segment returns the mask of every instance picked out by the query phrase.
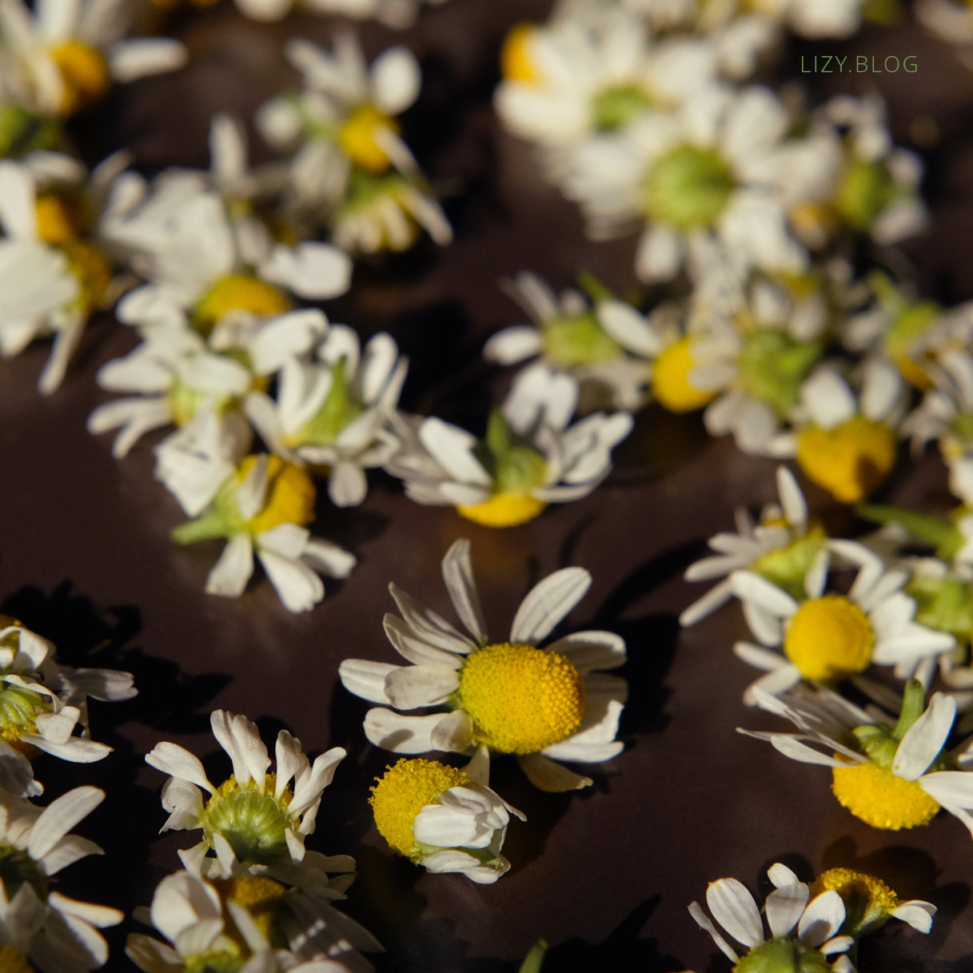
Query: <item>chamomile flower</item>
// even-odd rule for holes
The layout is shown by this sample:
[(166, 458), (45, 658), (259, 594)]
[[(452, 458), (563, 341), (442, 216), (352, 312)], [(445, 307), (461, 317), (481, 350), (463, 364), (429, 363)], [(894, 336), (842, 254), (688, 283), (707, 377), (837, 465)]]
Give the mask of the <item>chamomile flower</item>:
[(411, 419), (396, 414), (392, 431), (400, 443), (384, 468), (405, 481), (406, 495), (421, 504), (454, 506), (463, 517), (488, 527), (508, 527), (525, 523), (539, 515), (550, 502), (567, 502), (587, 495), (611, 472), (610, 452), (632, 429), (631, 415), (595, 413), (569, 427), (578, 399), (579, 389), (576, 380), (539, 364), (520, 372), (501, 408), (491, 413), (484, 441), (437, 418)]
[(42, 393), (54, 392), (63, 380), (69, 358), (77, 346), (85, 323), (94, 311), (104, 305), (112, 280), (112, 266), (99, 248), (81, 236), (62, 197), (39, 190), (36, 177), (26, 164), (0, 160), (0, 221), (7, 236), (0, 240), (0, 285), (6, 297), (0, 315), (0, 356), (9, 357), (20, 353), (34, 338), (51, 335), (55, 338), (52, 354), (37, 383)]
[(123, 39), (133, 10), (126, 0), (111, 0), (107, 3), (41, 0), (30, 8), (19, 0), (3, 0), (0, 10), (4, 51), (13, 61), (20, 88), (20, 101), (42, 114), (68, 116), (87, 107), (102, 97), (115, 81), (125, 82), (178, 68), (186, 62), (187, 52), (180, 42), (164, 38)]
[[(211, 783), (199, 759), (177, 744), (166, 742), (156, 745), (145, 758), (149, 765), (171, 776), (162, 790), (162, 805), (171, 815), (161, 830), (203, 830), (202, 840), (187, 855), (193, 860), (222, 844), (240, 864), (275, 877), (279, 868), (286, 877), (291, 863), (299, 863), (305, 858), (305, 836), (312, 833), (324, 789), (331, 783), (336, 768), (347, 752), (336, 747), (317, 757), (312, 765), (302, 751), (300, 742), (284, 729), (279, 732), (276, 744), (276, 771), (267, 773), (272, 761), (255, 725), (243, 716), (216, 709), (211, 715), (211, 726), (216, 740), (232, 760), (233, 772), (229, 778), (218, 785)], [(344, 855), (337, 871), (349, 871), (348, 860)]]
[(370, 802), (379, 832), (396, 852), (432, 872), (457, 872), (479, 884), (492, 884), (511, 867), (509, 861), (500, 854), (511, 813), (525, 821), (523, 814), (505, 802), (488, 786), (489, 758), (486, 748), (482, 746), (464, 769), (425, 759), (403, 759), (388, 767), (371, 791)]
[(377, 746), (399, 753), (414, 754), (436, 749), (462, 753), (485, 744), (491, 752), (515, 754), (531, 781), (542, 790), (558, 791), (587, 786), (592, 782), (554, 763), (559, 760), (593, 762), (612, 759), (624, 746), (614, 739), (627, 690), (623, 679), (593, 670), (618, 667), (626, 660), (623, 639), (609, 632), (582, 632), (562, 637), (543, 649), (539, 645), (588, 590), (591, 576), (581, 568), (564, 568), (541, 581), (528, 593), (515, 616), (508, 641), (492, 642), (488, 637), (473, 576), (469, 540), (454, 542), (443, 559), (443, 574), (449, 596), (469, 635), (462, 633), (393, 584), (389, 587), (403, 618), (385, 615), (385, 631), (394, 648), (412, 664), (404, 667), (357, 658), (343, 661), (338, 671), (345, 688), (363, 698), (402, 710), (437, 707), (431, 716), (406, 716), (384, 707), (370, 710), (364, 722), (366, 737)]
[(347, 578), (355, 564), (354, 556), (330, 542), (311, 536), (304, 526), (313, 520), (316, 491), (312, 479), (303, 469), (276, 456), (261, 454), (246, 457), (220, 487), (202, 516), (173, 530), (173, 540), (182, 545), (215, 538), (226, 538), (228, 542), (220, 558), (207, 577), (206, 589), (208, 593), (232, 597), (241, 595), (253, 571), (253, 554), (256, 553), (283, 603), (290, 612), (308, 611), (324, 597), (324, 587), (316, 571), (337, 578)]
[(874, 358), (864, 363), (858, 396), (836, 367), (821, 365), (802, 386), (800, 406), (795, 410), (793, 440), (795, 458), (805, 474), (843, 503), (854, 503), (863, 499), (883, 482), (895, 463), (898, 439), (897, 429), (906, 408), (906, 389), (898, 371), (890, 361)]
[[(879, 556), (853, 541), (828, 540), (832, 552), (860, 568), (848, 595), (826, 593), (827, 571), (812, 572), (806, 576), (806, 597), (799, 600), (754, 571), (738, 571), (731, 575), (731, 588), (747, 605), (747, 618), (761, 646), (741, 641), (733, 648), (737, 655), (750, 664), (768, 672), (748, 689), (744, 699), (751, 704), (758, 689), (773, 693), (786, 691), (802, 679), (820, 682), (835, 682), (864, 671), (870, 664), (894, 665), (897, 677), (906, 678), (921, 670), (927, 680), (935, 657), (954, 648), (956, 639), (950, 634), (915, 623), (916, 602), (901, 590), (909, 578), (908, 570), (886, 569)], [(783, 656), (770, 648), (782, 650)]]
[(332, 325), (317, 353), (321, 364), (289, 359), (280, 371), (276, 401), (261, 391), (251, 392), (244, 404), (245, 412), (271, 450), (288, 461), (327, 469), (329, 496), (337, 506), (352, 506), (361, 503), (367, 492), (365, 469), (383, 465), (391, 456), (396, 444), (384, 432), (395, 409), (407, 371), (407, 361), (399, 356), (397, 346), (389, 335), (381, 333), (370, 339), (362, 354), (357, 334), (349, 327)]
[(643, 112), (675, 108), (715, 79), (715, 53), (711, 45), (701, 37), (680, 37), (663, 40), (651, 39), (643, 21), (617, 7), (600, 9), (598, 18), (556, 17), (547, 26), (517, 25), (507, 37), (501, 57), (503, 79), (493, 98), (501, 120), (513, 133), (550, 148), (565, 148), (595, 135), (618, 132)]
[(211, 191), (201, 190), (155, 206), (152, 196), (129, 214), (124, 224), (116, 227), (116, 235), (137, 251), (132, 264), (149, 282), (126, 296), (117, 307), (118, 318), (143, 330), (190, 325), (206, 336), (226, 315), (279, 316), (293, 307), (288, 292), (310, 299), (332, 298), (346, 292), (350, 283), (351, 261), (343, 251), (327, 243), (305, 242), (290, 246), (259, 237), (237, 235), (221, 196)]
[(733, 587), (729, 576), (735, 571), (745, 569), (752, 571), (798, 598), (802, 597), (811, 576), (810, 587), (817, 587), (817, 574), (826, 572), (829, 554), (825, 535), (820, 525), (809, 523), (806, 501), (792, 473), (784, 465), (777, 469), (777, 485), (780, 504), (766, 504), (756, 525), (745, 507), (736, 510), (737, 533), (719, 533), (709, 540), (709, 545), (716, 554), (703, 558), (689, 567), (684, 576), (691, 581), (724, 578), (680, 614), (680, 622), (684, 627), (694, 624), (728, 602), (733, 596)]
[(522, 272), (506, 283), (506, 290), (533, 322), (506, 328), (489, 339), (483, 349), (484, 357), (504, 365), (516, 363), (541, 355), (545, 363), (554, 370), (567, 371), (580, 381), (582, 395), (588, 394), (596, 400), (606, 398), (616, 408), (634, 412), (644, 403), (647, 386), (651, 378), (652, 360), (670, 342), (673, 325), (670, 320), (673, 308), (663, 306), (645, 317), (628, 303), (617, 299), (590, 276), (582, 277), (582, 284), (591, 294), (590, 302), (578, 290), (570, 289), (558, 296), (537, 276), (529, 272)]
[(928, 371), (933, 386), (926, 393), (921, 403), (902, 423), (901, 430), (904, 435), (910, 436), (913, 453), (920, 454), (928, 442), (935, 440), (947, 464), (973, 452), (973, 357), (966, 350), (956, 350), (948, 353)]
[(843, 867), (835, 867), (827, 870), (819, 875), (811, 885), (812, 895), (818, 895), (828, 891), (837, 891), (845, 905), (846, 919), (840, 930), (858, 939), (880, 928), (893, 918), (903, 921), (921, 933), (928, 934), (932, 927), (932, 921), (938, 909), (933, 904), (922, 900), (901, 901), (895, 891), (880, 879), (870, 874)]
[[(749, 453), (787, 455), (778, 442), (780, 431), (798, 402), (804, 380), (821, 356), (829, 323), (826, 296), (815, 286), (803, 292), (796, 283), (792, 285), (757, 276), (744, 288), (732, 287), (720, 300), (707, 295), (693, 314), (700, 325), (681, 340), (686, 344), (678, 355), (664, 353), (657, 359), (654, 377), (656, 396), (665, 407), (668, 401), (697, 406), (708, 403), (704, 417), (707, 430), (714, 436), (732, 433), (739, 448)], [(668, 389), (668, 395), (659, 395), (659, 389)]]
[[(99, 669), (74, 669), (58, 664), (53, 658), (53, 645), (8, 616), (0, 615), (0, 768), (0, 787), (17, 794), (34, 796), (43, 792), (43, 787), (35, 780), (27, 754), (33, 748), (71, 762), (86, 763), (99, 760), (111, 753), (112, 747), (91, 740), (87, 725), (87, 697), (108, 701), (129, 699), (136, 694), (130, 673)], [(82, 729), (82, 737), (74, 735), (77, 728)]]
[[(3, 912), (9, 912), (11, 905), (33, 913), (36, 929), (28, 944), (29, 959), (43, 969), (78, 973), (100, 967), (108, 959), (108, 946), (97, 929), (118, 924), (124, 916), (119, 910), (72, 899), (50, 889), (50, 879), (65, 867), (91, 854), (102, 854), (102, 849), (91, 841), (68, 832), (104, 800), (105, 791), (89, 786), (72, 789), (43, 809), (0, 789), (0, 851), (4, 864), (0, 880), (3, 890)], [(20, 895), (26, 886), (32, 894)]]
[[(172, 945), (142, 934), (130, 934), (125, 953), (141, 969), (149, 973), (194, 973), (199, 970), (217, 970), (229, 973), (367, 973), (373, 968), (356, 949), (376, 950), (381, 948), (364, 929), (331, 908), (327, 915), (313, 917), (294, 909), (296, 899), (306, 899), (272, 879), (247, 875), (208, 881), (185, 870), (163, 878), (153, 897), (150, 916), (152, 924)], [(305, 958), (289, 946), (289, 939), (300, 940), (298, 929), (301, 920), (308, 920), (304, 938), (314, 941), (321, 951)], [(312, 925), (315, 918), (332, 924), (325, 934)]]
[(956, 716), (955, 699), (936, 692), (925, 708), (923, 685), (915, 679), (907, 682), (899, 719), (895, 726), (876, 719), (824, 687), (778, 698), (756, 688), (755, 697), (759, 707), (791, 720), (801, 733), (754, 732), (740, 729), (740, 733), (769, 741), (783, 755), (801, 762), (830, 767), (833, 775), (832, 789), (839, 802), (855, 816), (877, 829), (897, 830), (928, 824), (941, 808), (956, 816), (973, 831), (973, 774), (964, 769), (970, 756), (963, 748), (956, 754), (944, 749)]
[(784, 865), (776, 863), (768, 871), (768, 876), (776, 889), (768, 895), (764, 908), (771, 937), (766, 937), (759, 909), (753, 897), (741, 882), (732, 878), (719, 879), (709, 884), (706, 895), (707, 906), (718, 924), (735, 940), (748, 949), (741, 958), (697, 902), (690, 903), (689, 910), (696, 923), (711, 936), (715, 945), (736, 965), (732, 968), (739, 973), (782, 973), (798, 969), (807, 973), (846, 973), (854, 969), (848, 957), (842, 956), (831, 962), (830, 957), (844, 952), (855, 943), (851, 936), (838, 934), (846, 918), (845, 905), (837, 891), (829, 890), (812, 897), (810, 888)]
[(113, 455), (122, 458), (146, 432), (174, 424), (184, 428), (201, 412), (214, 411), (221, 416), (239, 413), (248, 393), (265, 387), (270, 376), (284, 367), (291, 358), (304, 355), (327, 330), (328, 321), (319, 310), (306, 309), (263, 318), (236, 314), (214, 326), (206, 337), (183, 323), (149, 330), (142, 343), (126, 356), (106, 363), (97, 374), (98, 385), (105, 390), (130, 394), (98, 406), (88, 418), (88, 430), (96, 434), (119, 428), (113, 447)]
[(591, 234), (600, 237), (625, 232), (639, 219), (645, 222), (636, 258), (636, 273), (645, 282), (673, 278), (700, 247), (716, 244), (741, 276), (753, 267), (786, 272), (800, 272), (807, 263), (806, 251), (788, 234), (782, 202), (774, 186), (775, 154), (788, 125), (787, 112), (776, 96), (766, 89), (753, 87), (739, 91), (713, 84), (676, 111), (648, 113), (635, 120), (622, 135), (608, 143), (591, 140), (572, 154), (571, 167), (564, 180), (565, 194), (582, 206)]
[(916, 6), (916, 17), (928, 30), (947, 43), (962, 45), (973, 43), (973, 17), (967, 4), (956, 0), (921, 0)]

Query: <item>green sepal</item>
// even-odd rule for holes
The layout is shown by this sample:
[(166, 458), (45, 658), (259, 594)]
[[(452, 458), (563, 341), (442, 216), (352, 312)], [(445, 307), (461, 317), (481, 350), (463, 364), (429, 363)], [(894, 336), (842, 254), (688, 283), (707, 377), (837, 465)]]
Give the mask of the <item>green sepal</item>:
[(213, 512), (195, 520), (190, 521), (178, 526), (171, 531), (171, 537), (174, 542), (181, 545), (186, 545), (211, 539), (229, 537), (231, 533), (225, 518), (218, 512)]
[(541, 939), (530, 949), (519, 969), (519, 973), (540, 973), (543, 961), (546, 953), (549, 947), (545, 940)]
[(966, 542), (961, 531), (955, 526), (933, 517), (897, 507), (871, 504), (858, 504), (855, 509), (858, 516), (878, 524), (897, 523), (918, 538), (934, 545), (938, 556), (946, 560), (952, 560)]

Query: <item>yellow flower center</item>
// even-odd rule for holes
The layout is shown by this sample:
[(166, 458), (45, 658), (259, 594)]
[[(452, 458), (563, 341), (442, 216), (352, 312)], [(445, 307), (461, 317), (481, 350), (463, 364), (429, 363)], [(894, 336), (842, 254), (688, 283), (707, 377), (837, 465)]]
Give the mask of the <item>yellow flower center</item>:
[(440, 796), (451, 788), (467, 784), (471, 781), (464, 771), (433, 761), (422, 759), (402, 759), (388, 769), (372, 788), (369, 802), (372, 807), (377, 829), (394, 851), (415, 861), (420, 861), (424, 854), (416, 842), (413, 832), (415, 818), (425, 806), (440, 803)]
[(522, 23), (514, 26), (507, 35), (502, 46), (500, 58), (502, 78), (507, 81), (531, 84), (541, 80), (531, 58), (530, 46), (534, 28), (531, 23)]
[(339, 129), (338, 141), (352, 162), (372, 173), (382, 173), (391, 165), (391, 159), (375, 139), (378, 133), (384, 131), (398, 137), (401, 130), (394, 120), (370, 103), (365, 103), (357, 107)]
[(111, 86), (113, 79), (106, 59), (98, 49), (77, 40), (70, 40), (49, 51), (60, 73), (64, 87), (61, 103), (57, 111), (63, 116), (69, 116), (90, 105), (102, 97)]
[(867, 900), (870, 908), (875, 908), (889, 913), (898, 906), (898, 897), (892, 889), (879, 879), (866, 873), (846, 868), (833, 868), (822, 873), (811, 885), (811, 897), (819, 895), (826, 891), (837, 891), (843, 897), (852, 894), (864, 896)]
[(193, 324), (204, 337), (230, 311), (244, 311), (260, 316), (271, 316), (285, 313), (293, 307), (290, 299), (278, 288), (257, 278), (244, 275), (230, 275), (219, 280), (198, 302), (193, 312)]
[(79, 282), (81, 290), (80, 301), (82, 309), (86, 316), (101, 306), (104, 297), (112, 281), (112, 267), (107, 258), (94, 246), (86, 242), (76, 240), (64, 242), (61, 247), (67, 256), (71, 270)]
[(40, 193), (36, 196), (35, 209), (38, 237), (48, 244), (56, 246), (77, 240), (79, 233), (79, 215), (74, 207), (63, 196), (53, 193)]
[(34, 969), (27, 960), (24, 954), (11, 945), (6, 945), (0, 948), (0, 973), (34, 973)]
[[(272, 931), (277, 918), (280, 901), (286, 890), (284, 886), (277, 882), (267, 878), (245, 875), (223, 880), (216, 880), (212, 882), (224, 901), (232, 901), (246, 909), (263, 936), (271, 943)], [(241, 939), (240, 945), (246, 945)]]
[(684, 336), (664, 350), (655, 361), (653, 371), (652, 390), (657, 401), (667, 410), (673, 412), (688, 412), (701, 408), (709, 403), (716, 395), (715, 391), (701, 390), (692, 385), (688, 377), (690, 371), (695, 365), (691, 350), (693, 340), (688, 336)]
[[(288, 522), (304, 526), (314, 520), (314, 506), (316, 498), (316, 490), (312, 479), (303, 469), (272, 454), (268, 460), (268, 483), (264, 506), (247, 524), (247, 531), (256, 534)], [(251, 470), (258, 459), (254, 454), (244, 459), (237, 470), (236, 479), (241, 484)]]
[(459, 505), (456, 509), (464, 518), (484, 526), (500, 528), (520, 525), (536, 518), (547, 507), (547, 502), (536, 498), (525, 492), (505, 492), (493, 496), (477, 505)]
[(874, 633), (867, 616), (858, 606), (845, 597), (837, 595), (827, 595), (805, 602), (794, 614), (784, 640), (784, 653), (798, 668), (805, 678), (817, 681), (834, 681), (864, 670), (870, 663), (874, 640)]
[(894, 775), (890, 769), (873, 763), (863, 763), (845, 768), (834, 768), (832, 790), (839, 802), (854, 815), (871, 826), (880, 829), (897, 830), (928, 824), (940, 809), (940, 805), (922, 790), (918, 782), (905, 780)]
[(797, 461), (809, 479), (828, 490), (835, 498), (844, 503), (857, 503), (881, 484), (893, 466), (896, 455), (896, 434), (889, 425), (869, 420), (862, 416), (855, 416), (831, 431), (811, 426), (801, 432), (798, 439), (796, 454)]
[(567, 738), (578, 730), (585, 712), (585, 684), (577, 668), (566, 657), (525, 644), (500, 643), (484, 646), (469, 655), (460, 671), (457, 695), (463, 709), (473, 720), (475, 740), (503, 753), (531, 754)]

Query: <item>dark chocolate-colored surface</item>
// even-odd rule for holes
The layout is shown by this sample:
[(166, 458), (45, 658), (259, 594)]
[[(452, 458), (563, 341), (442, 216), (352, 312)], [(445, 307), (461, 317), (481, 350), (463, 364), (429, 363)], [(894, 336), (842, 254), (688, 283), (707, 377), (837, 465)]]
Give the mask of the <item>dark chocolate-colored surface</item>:
[[(606, 484), (585, 500), (551, 509), (530, 525), (496, 533), (463, 521), (451, 510), (413, 505), (394, 481), (377, 474), (363, 507), (340, 512), (321, 499), (317, 532), (354, 550), (360, 566), (308, 615), (288, 615), (262, 575), (238, 601), (207, 597), (202, 588), (220, 544), (176, 548), (167, 534), (182, 519), (175, 503), (152, 477), (151, 439), (121, 463), (110, 457), (110, 438), (88, 435), (85, 418), (107, 396), (94, 385), (97, 367), (135, 345), (136, 335), (106, 318), (91, 324), (63, 389), (46, 400), (33, 387), (49, 349), (43, 342), (0, 366), (0, 605), (59, 643), (64, 661), (131, 668), (142, 694), (130, 703), (92, 705), (93, 733), (117, 748), (107, 760), (87, 766), (38, 761), (50, 797), (88, 781), (105, 788), (109, 798), (78, 830), (102, 843), (107, 855), (68, 868), (58, 886), (66, 893), (124, 908), (148, 904), (157, 880), (178, 866), (176, 850), (195, 842), (193, 834), (155, 834), (166, 818), (158, 799), (164, 776), (144, 765), (143, 756), (158, 740), (171, 739), (199, 754), (220, 780), (230, 765), (209, 734), (208, 712), (219, 706), (256, 718), (268, 742), (286, 725), (312, 754), (338, 744), (350, 750), (325, 797), (310, 848), (356, 855), (360, 872), (344, 906), (387, 946), (378, 968), (405, 973), (508, 972), (539, 936), (551, 943), (550, 972), (726, 970), (727, 964), (685, 911), (717, 876), (736, 876), (763, 896), (767, 865), (782, 859), (807, 877), (833, 864), (865, 868), (890, 882), (905, 897), (928, 898), (941, 908), (930, 937), (891, 925), (861, 950), (861, 970), (955, 972), (973, 968), (970, 836), (946, 814), (917, 832), (876, 832), (852, 817), (830, 796), (827, 770), (795, 764), (733, 728), (780, 726), (740, 702), (753, 672), (731, 654), (732, 641), (747, 633), (735, 606), (680, 634), (675, 616), (703, 590), (680, 579), (708, 536), (732, 525), (732, 509), (774, 500), (774, 462), (742, 456), (729, 441), (708, 441), (697, 418), (643, 411)], [(429, 876), (392, 855), (372, 828), (366, 790), (389, 757), (365, 743), (360, 724), (367, 707), (336, 683), (337, 664), (347, 656), (394, 660), (381, 628), (391, 580), (449, 616), (439, 563), (451, 541), (469, 536), (490, 630), (504, 636), (521, 597), (538, 578), (569, 563), (589, 569), (595, 582), (568, 624), (617, 630), (628, 640), (631, 698), (623, 720), (624, 754), (595, 771), (595, 787), (570, 796), (534, 792), (514, 765), (496, 762), (493, 785), (529, 818), (510, 827), (506, 851), (514, 867), (495, 887), (479, 887), (458, 876)], [(369, 57), (401, 39), (422, 58), (427, 83), (405, 130), (435, 181), (453, 194), (447, 204), (458, 235), (453, 245), (359, 268), (351, 294), (327, 308), (333, 319), (392, 333), (413, 360), (404, 406), (462, 421), (478, 432), (504, 380), (478, 361), (483, 338), (521, 316), (495, 286), (498, 278), (531, 268), (560, 288), (586, 268), (621, 290), (631, 287), (634, 243), (594, 244), (584, 239), (578, 214), (542, 183), (528, 147), (500, 133), (489, 106), (501, 36), (517, 20), (544, 17), (548, 2), (452, 0), (402, 36), (371, 24), (360, 31)], [(130, 144), (143, 168), (205, 163), (209, 116), (226, 108), (246, 116), (290, 76), (281, 55), (283, 38), (299, 33), (324, 40), (333, 28), (304, 16), (271, 27), (249, 23), (221, 8), (178, 15), (193, 60), (186, 72), (136, 84), (113, 97), (81, 139), (92, 162), (117, 145)], [(909, 248), (924, 288), (954, 300), (973, 298), (967, 241), (973, 204), (970, 170), (973, 81), (947, 49), (911, 26), (890, 31), (870, 29), (851, 44), (802, 45), (805, 51), (917, 53), (919, 71), (907, 76), (802, 77), (824, 94), (876, 85), (890, 96), (892, 128), (901, 144), (935, 120), (942, 138), (928, 149), (934, 228)], [(946, 476), (932, 456), (918, 468), (902, 464), (887, 496), (925, 504), (943, 500)], [(850, 527), (847, 513), (810, 487), (811, 506), (838, 531)], [(121, 949), (130, 921), (110, 935), (113, 954), (107, 971), (130, 969)]]

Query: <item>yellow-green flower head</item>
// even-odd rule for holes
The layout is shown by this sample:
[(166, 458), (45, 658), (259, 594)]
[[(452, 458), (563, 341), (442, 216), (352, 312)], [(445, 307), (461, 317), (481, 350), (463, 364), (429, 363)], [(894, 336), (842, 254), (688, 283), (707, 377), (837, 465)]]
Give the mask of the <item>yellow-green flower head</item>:
[(504, 801), (487, 786), (489, 759), (485, 748), (481, 748), (465, 770), (427, 759), (403, 759), (392, 765), (371, 789), (370, 802), (379, 832), (395, 851), (433, 872), (458, 872), (480, 884), (491, 884), (509, 869), (510, 864), (501, 854), (510, 812), (524, 820), (523, 815)]
[(811, 885), (812, 893), (816, 895), (829, 890), (837, 891), (845, 904), (846, 919), (841, 931), (859, 938), (876, 930), (893, 917), (903, 920), (922, 933), (927, 933), (931, 930), (933, 918), (937, 910), (933, 904), (920, 900), (900, 901), (896, 893), (881, 880), (870, 874), (846, 868), (831, 868), (818, 876)]
[(706, 896), (707, 906), (716, 921), (728, 935), (748, 949), (742, 956), (727, 940), (696, 901), (689, 906), (691, 916), (712, 938), (715, 944), (734, 964), (733, 973), (827, 973), (850, 968), (841, 956), (855, 942), (850, 935), (839, 934), (845, 919), (844, 903), (836, 891), (826, 891), (812, 897), (808, 885), (799, 881), (794, 873), (778, 862), (767, 871), (775, 889), (767, 898), (764, 909), (771, 936), (766, 936), (760, 911), (753, 897), (737, 879), (726, 878), (710, 883)]
[[(624, 746), (614, 739), (626, 692), (625, 681), (593, 670), (617, 667), (625, 661), (624, 640), (610, 632), (584, 632), (568, 635), (543, 648), (538, 645), (586, 593), (592, 578), (581, 568), (564, 568), (541, 581), (528, 593), (515, 616), (508, 641), (489, 640), (472, 571), (469, 540), (453, 543), (443, 560), (443, 576), (453, 604), (469, 635), (464, 634), (393, 584), (389, 587), (403, 617), (385, 615), (385, 630), (395, 649), (413, 665), (401, 666), (361, 659), (347, 659), (338, 670), (345, 687), (363, 698), (395, 708), (375, 708), (366, 715), (365, 732), (372, 743), (398, 753), (414, 754), (437, 750), (465, 753), (482, 746), (494, 753), (514, 753), (534, 784), (546, 790), (568, 790), (592, 783), (557, 764), (555, 760), (595, 762), (613, 758)], [(432, 715), (401, 715), (394, 711), (434, 707)]]
[(309, 763), (298, 740), (285, 730), (279, 732), (276, 748), (276, 772), (268, 772), (271, 760), (255, 725), (243, 716), (217, 710), (210, 715), (214, 736), (233, 761), (233, 774), (219, 785), (210, 782), (199, 759), (181, 747), (167, 742), (159, 744), (146, 756), (146, 763), (172, 776), (163, 789), (163, 805), (171, 814), (162, 830), (203, 829), (200, 852), (215, 848), (217, 836), (227, 843), (237, 861), (246, 866), (273, 866), (303, 860), (305, 835), (312, 833), (323, 791), (330, 783), (337, 766), (347, 753), (341, 748), (333, 748)]
[(0, 787), (20, 796), (37, 796), (44, 789), (33, 777), (30, 759), (38, 750), (72, 762), (86, 763), (100, 760), (111, 752), (111, 747), (74, 735), (77, 728), (85, 729), (87, 722), (86, 696), (104, 700), (123, 700), (136, 695), (130, 674), (112, 670), (92, 669), (80, 673), (53, 660), (53, 645), (8, 616), (0, 615), (0, 751), (5, 757), (0, 763)]
[(770, 741), (777, 750), (798, 761), (831, 767), (833, 777), (832, 789), (838, 801), (854, 815), (876, 829), (899, 830), (927, 824), (943, 807), (967, 823), (973, 803), (973, 777), (945, 747), (957, 713), (955, 699), (936, 692), (924, 711), (924, 687), (915, 679), (907, 684), (900, 717), (894, 726), (871, 718), (868, 714), (824, 687), (775, 698), (757, 687), (752, 694), (758, 706), (792, 720), (802, 732), (797, 734), (739, 732)]
[(827, 574), (824, 561), (806, 575), (804, 596), (799, 599), (753, 571), (736, 571), (730, 578), (731, 591), (745, 604), (747, 617), (761, 646), (742, 641), (735, 646), (736, 655), (768, 673), (749, 688), (744, 699), (750, 702), (755, 688), (781, 693), (803, 680), (834, 683), (866, 670), (871, 664), (893, 665), (899, 678), (910, 678), (924, 662), (955, 648), (954, 636), (913, 622), (917, 605), (902, 589), (909, 577), (905, 571), (887, 569), (876, 553), (853, 541), (828, 540), (829, 550), (860, 569), (848, 594), (826, 592)]

